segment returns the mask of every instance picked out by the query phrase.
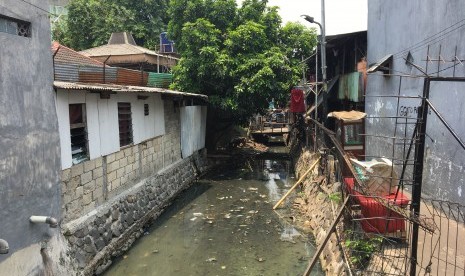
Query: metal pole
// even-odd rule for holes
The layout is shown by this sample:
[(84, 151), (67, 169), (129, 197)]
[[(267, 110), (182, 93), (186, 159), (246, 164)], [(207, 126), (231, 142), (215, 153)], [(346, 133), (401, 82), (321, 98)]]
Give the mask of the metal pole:
[(418, 218), (420, 214), (421, 195), (422, 187), (423, 167), (424, 163), (425, 139), (428, 111), (427, 99), (429, 98), (430, 86), (430, 79), (426, 78), (424, 81), (423, 96), (419, 112), (418, 113), (418, 123), (419, 125), (417, 135), (418, 133), (417, 141), (415, 145), (415, 160), (413, 180), (412, 197), (411, 211), (414, 218), (412, 230), (411, 252), (410, 265), (410, 276), (416, 276), (417, 256), (419, 228)]
[(318, 120), (318, 47), (316, 47), (316, 56), (315, 61), (316, 59), (315, 83), (316, 83), (315, 88), (315, 120)]
[(326, 83), (326, 41), (325, 36), (326, 32), (325, 21), (325, 0), (321, 0), (321, 53), (322, 71), (323, 83), (325, 89)]

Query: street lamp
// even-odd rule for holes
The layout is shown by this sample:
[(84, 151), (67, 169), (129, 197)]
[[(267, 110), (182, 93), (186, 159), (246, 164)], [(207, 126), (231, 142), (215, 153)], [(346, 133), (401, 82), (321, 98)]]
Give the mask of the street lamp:
[(321, 55), (321, 66), (323, 82), (324, 88), (326, 84), (326, 47), (325, 34), (325, 30), (323, 26), (318, 22), (313, 19), (315, 18), (308, 15), (301, 15), (302, 18), (310, 23), (317, 24), (320, 28), (320, 35)]

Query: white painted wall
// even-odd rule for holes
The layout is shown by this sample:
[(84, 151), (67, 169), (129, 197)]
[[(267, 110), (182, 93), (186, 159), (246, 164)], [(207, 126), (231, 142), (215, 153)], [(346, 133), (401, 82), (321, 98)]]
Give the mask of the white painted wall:
[[(111, 95), (110, 99), (100, 99), (99, 94), (85, 91), (70, 91), (58, 89), (56, 97), (56, 104), (59, 126), (62, 163), (62, 170), (72, 166), (71, 144), (69, 116), (69, 104), (80, 103), (86, 103), (86, 112), (89, 150), (90, 160), (116, 152), (120, 150), (119, 139), (118, 113), (117, 106), (118, 102), (131, 102), (133, 130), (133, 138), (134, 144), (165, 134), (164, 111), (164, 107), (160, 94), (149, 95), (147, 99), (143, 100), (137, 100), (137, 94), (121, 94)], [(144, 104), (149, 104), (149, 115), (144, 116)]]
[(206, 120), (207, 110), (207, 106), (186, 106), (180, 108), (181, 126), (181, 147), (182, 157), (186, 158), (192, 155), (196, 151), (201, 149), (205, 147)]

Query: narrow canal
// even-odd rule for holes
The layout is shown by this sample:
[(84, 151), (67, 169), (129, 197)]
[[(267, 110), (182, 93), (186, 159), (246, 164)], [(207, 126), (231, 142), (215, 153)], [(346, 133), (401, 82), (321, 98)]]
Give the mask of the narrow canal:
[[(146, 235), (139, 239), (131, 249), (111, 266), (105, 276), (160, 275), (166, 276), (175, 275), (190, 275), (194, 276), (215, 275), (301, 275), (315, 251), (315, 247), (306, 234), (302, 234), (294, 228), (285, 209), (275, 212), (271, 208), (291, 186), (295, 181), (289, 160), (249, 160), (238, 164), (226, 166), (206, 176), (180, 195), (151, 228), (146, 230)], [(323, 275), (320, 269), (312, 275)]]

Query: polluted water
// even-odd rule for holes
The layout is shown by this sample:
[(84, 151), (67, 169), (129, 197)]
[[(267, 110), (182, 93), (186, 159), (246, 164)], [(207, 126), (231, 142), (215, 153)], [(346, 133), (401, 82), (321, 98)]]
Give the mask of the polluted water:
[[(273, 211), (272, 207), (292, 185), (295, 181), (289, 160), (246, 160), (239, 165), (218, 168), (199, 180), (177, 197), (174, 201), (145, 233), (123, 256), (115, 260), (104, 275), (115, 276), (158, 275), (162, 276), (181, 275), (203, 276), (208, 275), (302, 275), (316, 249), (308, 234), (303, 234), (294, 228), (289, 214), (285, 214), (288, 207), (281, 210)], [(324, 275), (319, 266), (312, 271), (312, 275)]]

